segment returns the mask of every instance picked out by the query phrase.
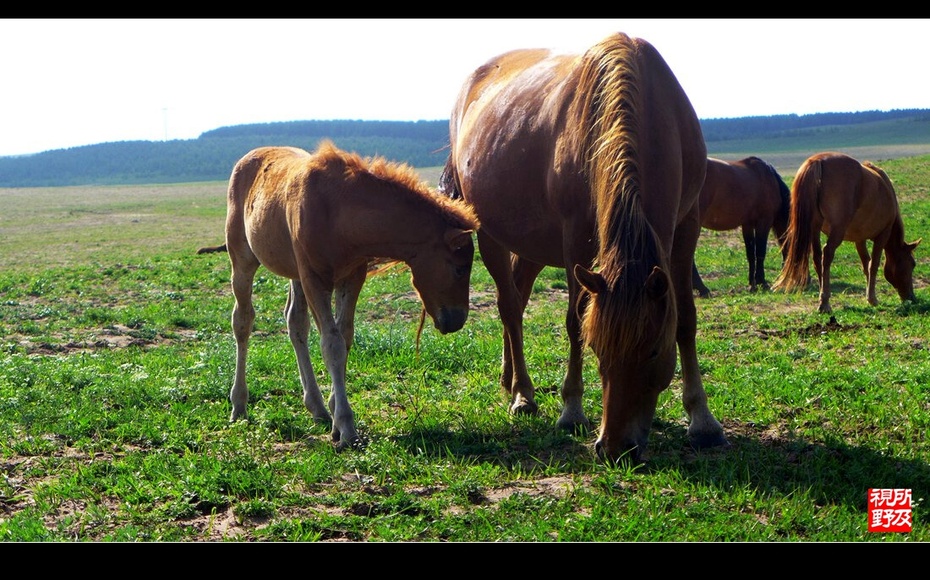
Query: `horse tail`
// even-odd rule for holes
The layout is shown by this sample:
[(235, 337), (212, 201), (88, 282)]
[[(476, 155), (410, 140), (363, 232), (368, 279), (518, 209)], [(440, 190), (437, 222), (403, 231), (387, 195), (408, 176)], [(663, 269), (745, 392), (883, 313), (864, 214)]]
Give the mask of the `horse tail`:
[(438, 191), (452, 199), (464, 199), (458, 184), (457, 175), (451, 152), (447, 158), (445, 165), (440, 175), (438, 182)]
[(224, 242), (224, 244), (218, 246), (204, 247), (198, 249), (196, 253), (198, 254), (217, 253), (224, 252), (228, 252), (227, 246)]
[[(597, 265), (611, 291), (609, 302), (601, 302), (594, 313), (594, 301), (589, 301), (581, 324), (587, 345), (597, 341), (606, 343), (595, 349), (601, 352), (616, 352), (620, 345), (638, 343), (645, 332), (646, 317), (635, 316), (644, 309), (642, 285), (657, 264), (669, 272), (656, 235), (646, 217), (641, 197), (641, 180), (637, 149), (642, 102), (639, 89), (640, 71), (638, 58), (642, 55), (643, 47), (623, 33), (617, 33), (590, 48), (583, 56), (575, 98), (571, 107), (576, 130), (581, 132), (576, 141), (581, 144), (585, 173), (590, 189), (597, 222), (596, 233), (598, 246)], [(675, 341), (674, 325), (663, 325), (669, 330), (663, 340)], [(669, 300), (666, 316), (674, 319), (674, 301)], [(597, 328), (612, 328), (610, 333)]]
[(790, 215), (790, 191), (787, 185), (779, 173), (771, 164), (767, 164), (770, 171), (777, 184), (781, 202), (774, 216), (773, 227), (779, 246), (782, 250), (783, 257), (787, 255), (786, 240), (786, 233), (789, 225)]
[(786, 291), (792, 291), (808, 284), (810, 280), (810, 255), (812, 251), (812, 244), (819, 243), (819, 227), (816, 233), (814, 219), (818, 211), (818, 202), (822, 179), (822, 163), (818, 160), (812, 161), (808, 160), (803, 163), (796, 176), (791, 188), (790, 209), (790, 221), (785, 235), (787, 247), (782, 271), (774, 283), (772, 288), (780, 288)]

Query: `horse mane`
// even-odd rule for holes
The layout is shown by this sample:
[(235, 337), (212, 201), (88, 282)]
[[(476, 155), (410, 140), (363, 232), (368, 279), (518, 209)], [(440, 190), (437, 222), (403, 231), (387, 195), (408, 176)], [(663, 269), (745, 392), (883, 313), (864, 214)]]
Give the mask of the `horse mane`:
[[(578, 131), (584, 132), (576, 142), (581, 142), (584, 159), (584, 172), (590, 187), (597, 220), (598, 255), (595, 264), (611, 290), (606, 296), (600, 296), (597, 310), (590, 301), (581, 320), (587, 345), (597, 344), (597, 352), (616, 352), (625, 346), (642, 343), (649, 323), (645, 316), (636, 316), (644, 307), (643, 283), (656, 264), (668, 271), (657, 237), (646, 217), (642, 203), (637, 148), (639, 131), (638, 120), (642, 104), (639, 89), (640, 76), (637, 42), (623, 33), (616, 33), (593, 46), (583, 55), (575, 100), (571, 107)], [(667, 329), (662, 341), (675, 341), (674, 325), (662, 325)], [(673, 316), (674, 301), (667, 301), (669, 310), (664, 316)]]
[[(888, 249), (897, 255), (901, 249), (905, 249), (907, 245), (905, 238), (904, 225), (900, 210), (896, 210), (896, 215), (886, 249), (886, 254)], [(889, 177), (885, 171), (870, 161), (862, 161), (861, 165), (877, 174), (888, 190), (897, 207), (897, 197), (895, 189)]]
[(790, 218), (790, 191), (786, 183), (773, 165), (755, 156), (752, 156), (747, 159), (756, 160), (771, 174), (777, 185), (781, 203), (775, 215), (773, 222), (773, 228), (778, 239), (779, 246), (783, 245)]

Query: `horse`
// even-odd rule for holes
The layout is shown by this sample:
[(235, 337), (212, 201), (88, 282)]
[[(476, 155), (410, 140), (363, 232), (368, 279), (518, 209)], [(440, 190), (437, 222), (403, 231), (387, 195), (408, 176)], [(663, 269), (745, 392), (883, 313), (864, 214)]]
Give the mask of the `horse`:
[(523, 317), (536, 277), (546, 265), (571, 270), (567, 277), (569, 303), (565, 321), (569, 342), (569, 362), (561, 389), (563, 407), (556, 426), (582, 435), (592, 425), (583, 412), (582, 353), (588, 346), (596, 353), (602, 386), (602, 420), (594, 448), (600, 460), (642, 462), (659, 395), (670, 383), (676, 367), (676, 340), (681, 353), (684, 408), (690, 416), (688, 435), (696, 447), (728, 444), (720, 424), (709, 410), (696, 356), (696, 312), (691, 282), (691, 268), (700, 227), (698, 199), (706, 168), (706, 149), (700, 124), (686, 94), (658, 51), (649, 42), (620, 33), (612, 34), (580, 54), (563, 54), (544, 49), (517, 49), (492, 58), (469, 75), (460, 90), (450, 118), (450, 152), (440, 178), (440, 190), (470, 203), (481, 223), (476, 236), (482, 261), (495, 282), (498, 312), (503, 326), (502, 385), (512, 414), (539, 414), (524, 353)]
[[(735, 161), (726, 161), (710, 157), (707, 160), (707, 171), (699, 202), (702, 228), (718, 231), (723, 231), (741, 228), (748, 265), (749, 292), (756, 292), (758, 288), (769, 289), (764, 272), (764, 263), (767, 251), (767, 244), (770, 231), (774, 232), (784, 260), (786, 249), (783, 242), (788, 225), (790, 196), (789, 189), (775, 168), (758, 157), (751, 156)], [(694, 287), (702, 298), (709, 296), (710, 292), (702, 280), (695, 263), (692, 274)]]
[[(197, 253), (227, 251), (232, 265), (231, 286), (236, 300), (231, 320), (237, 350), (234, 380), (229, 396), (232, 406), (230, 421), (247, 418), (248, 390), (245, 377), (247, 350), (255, 314), (252, 302), (253, 278), (259, 266), (290, 280), (285, 312), (289, 337), (295, 351), (305, 405), (315, 420), (332, 423), (331, 437), (338, 451), (361, 444), (346, 391), (347, 358), (353, 342), (355, 308), (367, 275), (402, 262), (412, 271), (412, 284), (436, 329), (444, 335), (462, 329), (469, 311), (469, 285), (474, 252), (472, 235), (479, 224), (470, 208), (430, 189), (407, 164), (389, 162), (382, 157), (364, 158), (338, 149), (330, 140), (322, 140), (314, 154), (294, 147), (260, 147), (249, 152), (236, 163), (228, 184), (225, 245), (202, 248)], [(333, 382), (326, 410), (308, 353), (308, 304), (320, 335), (322, 358)]]
[[(902, 301), (914, 301), (913, 273), (916, 263), (913, 253), (921, 240), (910, 243), (905, 242), (904, 226), (893, 184), (885, 171), (868, 161), (862, 162), (839, 152), (823, 152), (809, 156), (799, 168), (791, 189), (791, 216), (786, 236), (787, 256), (781, 272), (773, 287), (791, 291), (807, 285), (810, 281), (809, 261), (812, 254), (820, 289), (818, 310), (822, 313), (831, 313), (830, 269), (838, 246), (844, 241), (854, 242), (867, 283), (867, 302), (873, 306), (877, 305), (876, 278), (883, 251), (885, 256), (884, 276), (896, 290)], [(821, 231), (828, 236), (822, 250), (819, 244)], [(866, 241), (872, 241), (871, 255), (867, 248)]]

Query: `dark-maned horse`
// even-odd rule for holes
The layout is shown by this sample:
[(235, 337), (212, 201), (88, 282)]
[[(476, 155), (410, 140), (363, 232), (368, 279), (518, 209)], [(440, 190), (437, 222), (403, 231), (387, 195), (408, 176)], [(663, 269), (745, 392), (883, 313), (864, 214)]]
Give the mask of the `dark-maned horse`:
[[(237, 345), (235, 376), (230, 395), (232, 420), (246, 417), (248, 394), (245, 377), (247, 349), (255, 314), (252, 302), (253, 277), (260, 265), (291, 281), (285, 311), (289, 335), (296, 354), (305, 405), (317, 421), (332, 421), (332, 439), (340, 450), (360, 442), (346, 392), (347, 357), (353, 341), (356, 303), (370, 267), (393, 261), (405, 262), (411, 269), (413, 285), (436, 328), (443, 334), (460, 330), (468, 316), (470, 275), (474, 252), (472, 234), (478, 223), (469, 207), (429, 189), (407, 165), (388, 162), (382, 158), (363, 160), (357, 155), (341, 151), (325, 140), (314, 154), (292, 147), (261, 147), (250, 152), (236, 163), (228, 187), (225, 246), (199, 249), (198, 253), (228, 250), (232, 268), (232, 289), (236, 300), (231, 322)], [(308, 354), (309, 306), (320, 334), (322, 357), (333, 382), (327, 412)]]
[(450, 119), (451, 152), (439, 188), (471, 203), (482, 223), (477, 235), (482, 260), (496, 283), (498, 307), (504, 329), (501, 385), (511, 397), (511, 413), (537, 413), (538, 409), (524, 354), (523, 315), (536, 277), (546, 265), (569, 269), (567, 322), (570, 356), (562, 388), (563, 409), (557, 423), (561, 428), (585, 430), (591, 426), (582, 409), (582, 351), (588, 344), (598, 357), (603, 390), (603, 414), (595, 449), (602, 458), (616, 460), (629, 451), (633, 461), (642, 459), (660, 393), (669, 386), (676, 367), (676, 341), (681, 354), (684, 407), (691, 419), (688, 432), (695, 447), (727, 445), (722, 427), (708, 407), (696, 353), (696, 312), (691, 284), (691, 268), (700, 227), (698, 197), (705, 171), (706, 151), (700, 124), (686, 95), (660, 54), (647, 42), (617, 32), (579, 55), (559, 54), (543, 49), (520, 49), (495, 57), (472, 73), (461, 90)]
[[(790, 192), (784, 181), (773, 166), (757, 157), (752, 156), (734, 161), (726, 161), (708, 157), (706, 175), (700, 198), (701, 226), (710, 230), (723, 231), (741, 228), (748, 265), (749, 291), (754, 292), (759, 288), (768, 289), (764, 268), (769, 232), (773, 230), (784, 260), (786, 248), (782, 242), (788, 226)], [(711, 293), (702, 280), (695, 263), (693, 270), (693, 286), (703, 298)]]
[[(797, 173), (791, 189), (791, 215), (787, 236), (787, 256), (781, 273), (774, 286), (789, 291), (805, 286), (810, 282), (809, 260), (812, 254), (820, 289), (819, 312), (831, 313), (830, 270), (836, 250), (843, 241), (854, 242), (866, 277), (868, 304), (877, 305), (876, 278), (883, 250), (885, 255), (884, 276), (897, 291), (901, 300), (914, 300), (913, 273), (916, 263), (913, 253), (921, 240), (910, 243), (905, 242), (904, 226), (892, 182), (884, 171), (868, 161), (861, 162), (842, 153), (824, 152), (813, 155), (803, 162)], [(828, 236), (821, 251), (820, 232)], [(868, 240), (872, 241), (871, 255), (865, 245)]]

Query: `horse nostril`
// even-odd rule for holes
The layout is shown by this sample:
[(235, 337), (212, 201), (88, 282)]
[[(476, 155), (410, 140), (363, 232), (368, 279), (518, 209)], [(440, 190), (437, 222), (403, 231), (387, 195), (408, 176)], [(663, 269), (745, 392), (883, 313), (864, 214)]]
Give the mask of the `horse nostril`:
[(459, 309), (453, 309), (441, 308), (436, 326), (441, 333), (445, 334), (457, 331), (463, 327), (468, 315), (467, 310)]

